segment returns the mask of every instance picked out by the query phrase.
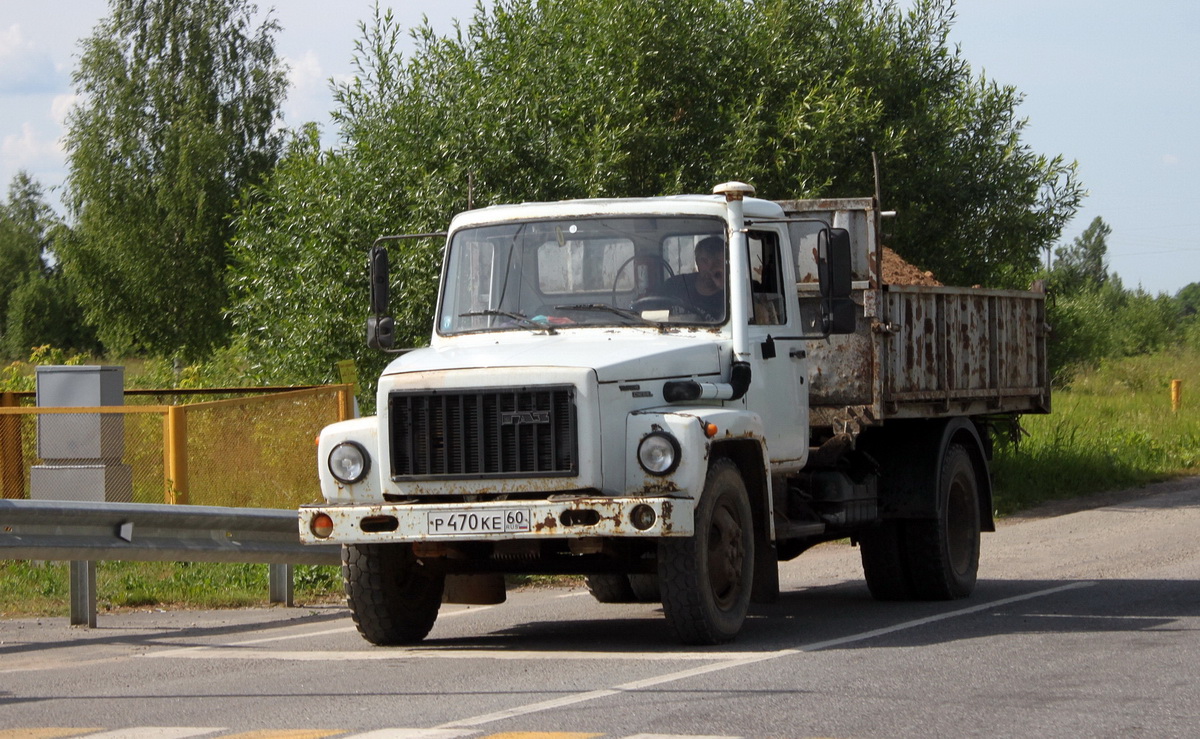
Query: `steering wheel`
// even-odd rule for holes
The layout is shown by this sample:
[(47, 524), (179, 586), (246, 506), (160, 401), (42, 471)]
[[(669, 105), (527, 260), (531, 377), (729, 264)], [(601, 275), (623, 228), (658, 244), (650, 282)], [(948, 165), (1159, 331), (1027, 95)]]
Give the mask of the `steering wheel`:
[(650, 262), (657, 262), (665, 271), (668, 279), (674, 276), (674, 272), (668, 262), (660, 256), (641, 256), (635, 255), (630, 257), (621, 264), (615, 274), (612, 287), (610, 304), (617, 308), (617, 301), (618, 285), (623, 272), (634, 260), (641, 259)]
[(636, 312), (677, 308), (683, 312), (695, 314), (706, 320), (714, 320), (713, 316), (706, 310), (677, 296), (665, 295), (648, 295), (633, 301), (630, 308)]

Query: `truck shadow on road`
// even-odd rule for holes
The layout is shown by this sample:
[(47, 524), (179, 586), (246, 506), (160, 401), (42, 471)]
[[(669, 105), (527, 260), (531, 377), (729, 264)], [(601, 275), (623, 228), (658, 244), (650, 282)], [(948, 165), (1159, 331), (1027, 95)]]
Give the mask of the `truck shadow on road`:
[[(1063, 581), (1039, 580), (981, 580), (973, 597), (964, 600), (932, 602), (879, 602), (872, 599), (861, 581), (788, 589), (772, 604), (754, 604), (741, 633), (733, 643), (711, 647), (680, 646), (659, 604), (602, 605), (569, 598), (580, 605), (565, 615), (537, 595), (517, 593), (494, 613), (508, 624), (489, 627), (486, 621), (456, 622), (453, 631), (439, 623), (424, 642), (404, 649), (419, 651), (465, 650), (591, 653), (595, 655), (633, 653), (650, 658), (667, 658), (676, 653), (696, 660), (704, 650), (719, 654), (784, 650), (813, 651), (928, 645), (1017, 634), (1122, 632), (1192, 630), (1197, 626), (1180, 621), (1200, 617), (1200, 581), (1192, 579)], [(111, 645), (172, 648), (217, 644), (240, 635), (261, 635), (277, 629), (307, 625), (341, 625), (353, 630), (347, 609), (337, 606), (314, 608), (224, 612), (143, 614), (105, 617), (99, 629), (80, 630), (54, 625), (7, 631), (0, 623), (0, 657), (48, 649), (68, 649)], [(526, 608), (540, 617), (516, 623)], [(362, 649), (377, 649), (362, 641)]]
[(964, 600), (928, 602), (879, 602), (872, 599), (862, 583), (850, 582), (785, 591), (776, 603), (754, 605), (740, 635), (733, 643), (711, 647), (686, 647), (678, 644), (659, 606), (653, 604), (620, 606), (594, 604), (598, 618), (531, 621), (476, 636), (437, 638), (437, 632), (422, 645), (428, 648), (594, 652), (642, 652), (649, 655), (708, 649), (720, 652), (757, 652), (787, 649), (806, 651), (948, 644), (956, 641), (1026, 633), (1090, 633), (1193, 629), (1195, 625), (1179, 626), (1180, 619), (1200, 617), (1200, 580), (1113, 580), (1079, 581), (994, 580), (980, 582), (974, 596)]

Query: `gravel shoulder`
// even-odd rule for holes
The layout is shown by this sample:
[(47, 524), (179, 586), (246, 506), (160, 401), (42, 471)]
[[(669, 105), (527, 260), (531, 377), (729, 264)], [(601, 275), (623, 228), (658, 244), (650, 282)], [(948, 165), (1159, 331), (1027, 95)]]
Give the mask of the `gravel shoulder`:
[(1080, 497), (1051, 501), (997, 520), (998, 527), (1024, 523), (1033, 520), (1056, 517), (1093, 509), (1123, 504), (1159, 495), (1178, 492), (1200, 487), (1200, 476), (1190, 476), (1147, 485), (1142, 487), (1102, 492)]

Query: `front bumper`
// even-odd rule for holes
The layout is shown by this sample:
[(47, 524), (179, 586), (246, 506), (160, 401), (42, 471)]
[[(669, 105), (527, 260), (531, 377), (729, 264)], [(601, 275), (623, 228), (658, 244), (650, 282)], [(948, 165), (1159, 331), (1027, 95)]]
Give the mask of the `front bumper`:
[[(605, 537), (629, 537), (646, 538), (690, 536), (694, 533), (694, 500), (687, 497), (601, 497), (565, 496), (559, 500), (515, 500), (483, 502), (369, 505), (339, 505), (317, 504), (300, 507), (299, 516), (299, 534), (302, 542), (308, 544), (350, 544), (431, 541), (463, 541)], [(322, 513), (328, 515), (334, 525), (329, 536), (318, 537), (313, 531), (313, 518)], [(633, 522), (634, 508), (646, 506), (654, 513), (653, 524), (639, 529)]]

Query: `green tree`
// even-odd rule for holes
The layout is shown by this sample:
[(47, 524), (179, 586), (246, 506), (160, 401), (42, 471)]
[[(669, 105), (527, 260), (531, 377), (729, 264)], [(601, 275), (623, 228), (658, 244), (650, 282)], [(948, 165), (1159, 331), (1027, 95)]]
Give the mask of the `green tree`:
[(35, 347), (47, 345), (73, 352), (95, 353), (100, 350), (95, 330), (84, 321), (83, 312), (72, 287), (58, 268), (50, 268), (45, 274), (36, 275), (19, 286), (12, 292), (7, 311), (7, 328), (0, 350), (10, 358), (25, 358)]
[(197, 355), (224, 340), (228, 329), (222, 313), (227, 303), (227, 243), (232, 233), (231, 216), (238, 192), (262, 179), (274, 164), (280, 146), (279, 106), (286, 89), (285, 71), (273, 48), (278, 25), (271, 19), (254, 26), (255, 7), (244, 0), (110, 0), (110, 13), (84, 42), (74, 81), (81, 100), (68, 119), (66, 142), (69, 165), (67, 203), (77, 222), (75, 237), (64, 242), (61, 257), (88, 316), (110, 350)]
[(43, 266), (42, 258), (48, 243), (47, 233), (53, 224), (53, 214), (44, 200), (40, 185), (25, 172), (20, 170), (9, 185), (7, 203), (0, 203), (0, 337), (6, 332), (6, 314), (11, 297), (20, 286), (39, 273)]
[(1175, 297), (1179, 304), (1181, 312), (1187, 316), (1194, 316), (1200, 313), (1200, 282), (1193, 282), (1183, 287), (1177, 292)]
[(93, 330), (84, 323), (81, 309), (72, 288), (63, 277), (56, 249), (70, 233), (69, 227), (61, 223), (45, 199), (41, 186), (25, 172), (19, 172), (10, 184), (7, 204), (0, 204), (0, 355), (17, 360), (27, 357), (33, 347), (49, 344), (64, 350), (94, 351), (99, 348)]
[[(952, 0), (918, 0), (905, 12), (892, 2), (851, 0), (500, 0), (450, 36), (441, 39), (426, 25), (413, 31), (417, 51), (406, 59), (397, 50), (403, 31), (386, 12), (363, 25), (354, 80), (337, 88), (335, 117), (344, 143), (334, 151), (320, 152), (310, 135), (300, 134), (269, 181), (246, 202), (234, 248), (238, 264), (234, 322), (264, 366), (300, 380), (328, 377), (334, 360), (358, 354), (366, 290), (364, 250), (380, 233), (440, 231), (454, 212), (473, 204), (599, 196), (641, 196), (709, 191), (717, 181), (749, 180), (763, 197), (861, 196), (873, 192), (872, 152), (880, 156), (885, 207), (898, 210), (890, 246), (948, 283), (1020, 286), (1037, 268), (1039, 253), (1056, 239), (1082, 197), (1072, 164), (1035, 154), (1021, 141), (1020, 94), (977, 77), (946, 38), (954, 16)], [(401, 245), (394, 273), (402, 295), (398, 340), (418, 344), (428, 336), (436, 276), (436, 243)]]
[(1055, 251), (1055, 261), (1051, 270), (1051, 285), (1061, 292), (1072, 293), (1099, 288), (1109, 280), (1107, 260), (1107, 239), (1111, 234), (1111, 228), (1100, 217), (1096, 217), (1089, 225), (1070, 245), (1058, 247)]

